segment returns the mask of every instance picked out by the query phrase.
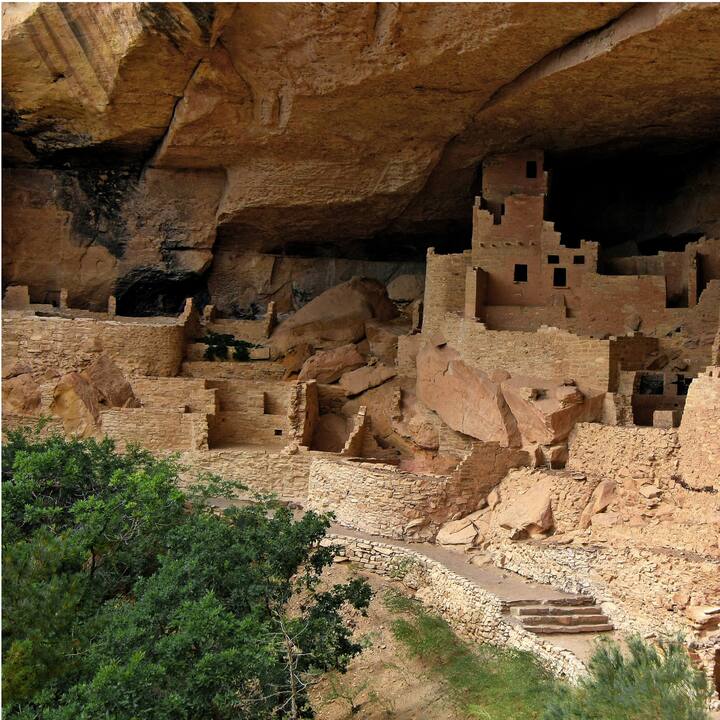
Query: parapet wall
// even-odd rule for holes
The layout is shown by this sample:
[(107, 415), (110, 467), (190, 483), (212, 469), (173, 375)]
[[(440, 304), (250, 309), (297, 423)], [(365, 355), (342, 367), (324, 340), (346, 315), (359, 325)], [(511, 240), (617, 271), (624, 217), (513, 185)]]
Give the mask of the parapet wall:
[(184, 326), (173, 319), (155, 318), (112, 320), (99, 320), (84, 318), (68, 318), (19, 315), (3, 318), (3, 362), (6, 366), (16, 361), (30, 364), (36, 374), (51, 369), (62, 374), (80, 369), (90, 364), (101, 353), (107, 353), (128, 376), (173, 376), (178, 374), (184, 354)]
[(572, 652), (554, 645), (511, 621), (500, 598), (450, 570), (440, 563), (412, 550), (371, 540), (339, 535), (328, 535), (326, 542), (340, 547), (340, 554), (346, 556), (367, 570), (399, 580), (414, 591), (424, 605), (438, 612), (465, 639), (532, 653), (544, 667), (557, 676), (576, 682), (586, 673), (585, 665)]
[(654, 484), (662, 489), (667, 488), (678, 471), (679, 459), (679, 445), (677, 430), (651, 427), (621, 426), (610, 426), (594, 423), (578, 423), (570, 434), (568, 468), (611, 479), (629, 479)]

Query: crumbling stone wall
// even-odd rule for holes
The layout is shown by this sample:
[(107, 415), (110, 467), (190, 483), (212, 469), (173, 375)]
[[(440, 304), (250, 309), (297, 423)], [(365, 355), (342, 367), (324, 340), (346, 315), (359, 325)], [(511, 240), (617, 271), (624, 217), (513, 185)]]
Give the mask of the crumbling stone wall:
[(3, 364), (8, 365), (16, 361), (30, 364), (34, 372), (40, 374), (47, 370), (65, 373), (85, 367), (103, 352), (107, 353), (128, 376), (173, 376), (178, 374), (184, 354), (184, 327), (172, 318), (153, 318), (113, 320), (106, 321), (83, 318), (21, 316), (3, 317)]
[(570, 434), (568, 468), (612, 479), (629, 479), (654, 484), (662, 489), (675, 482), (671, 479), (678, 472), (679, 458), (679, 445), (677, 430), (651, 427), (619, 426), (610, 426), (593, 423), (578, 423)]
[(477, 509), (489, 491), (503, 478), (509, 468), (527, 463), (527, 453), (502, 447), (495, 443), (474, 443), (474, 450), (460, 464), (451, 477), (407, 472), (389, 465), (320, 459), (310, 465), (307, 506), (320, 510), (333, 510), (339, 523), (371, 533), (397, 538), (414, 537), (425, 539), (433, 537), (439, 526), (453, 517), (465, 515)]

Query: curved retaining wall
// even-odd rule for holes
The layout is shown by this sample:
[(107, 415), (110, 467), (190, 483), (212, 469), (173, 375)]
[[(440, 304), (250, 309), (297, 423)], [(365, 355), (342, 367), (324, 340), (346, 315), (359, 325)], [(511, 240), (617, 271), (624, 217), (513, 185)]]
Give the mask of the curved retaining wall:
[(574, 683), (587, 672), (585, 666), (571, 651), (556, 646), (510, 621), (501, 599), (435, 561), (415, 551), (371, 540), (333, 534), (327, 536), (326, 543), (341, 546), (340, 552), (367, 570), (402, 581), (406, 586), (415, 590), (418, 598), (428, 607), (438, 611), (457, 633), (467, 639), (528, 652), (536, 656), (540, 663), (551, 672)]

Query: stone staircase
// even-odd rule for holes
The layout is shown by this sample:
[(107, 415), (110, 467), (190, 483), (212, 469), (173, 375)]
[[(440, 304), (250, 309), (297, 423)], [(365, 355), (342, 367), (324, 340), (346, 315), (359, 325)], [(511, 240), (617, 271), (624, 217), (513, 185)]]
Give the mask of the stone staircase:
[(613, 631), (613, 626), (592, 597), (579, 595), (555, 599), (547, 599), (542, 601), (522, 600), (506, 601), (506, 607), (512, 616), (527, 630), (537, 634), (582, 633), (599, 633)]

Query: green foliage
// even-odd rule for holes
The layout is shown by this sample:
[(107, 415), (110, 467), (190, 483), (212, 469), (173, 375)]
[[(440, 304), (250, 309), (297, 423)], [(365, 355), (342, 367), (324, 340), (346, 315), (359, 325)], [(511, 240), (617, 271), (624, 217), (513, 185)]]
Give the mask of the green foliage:
[(208, 497), (227, 488), (218, 478), (208, 478), (185, 494), (178, 489), (178, 468), (173, 460), (160, 460), (136, 448), (117, 454), (111, 441), (73, 440), (15, 432), (3, 448), (3, 687), (6, 718), (20, 720), (215, 718), (312, 718), (306, 691), (308, 679), (327, 670), (343, 671), (360, 648), (343, 619), (349, 607), (363, 612), (370, 600), (370, 587), (361, 579), (322, 590), (319, 583), (323, 569), (332, 563), (333, 548), (319, 546), (331, 520), (326, 516), (309, 513), (296, 521), (290, 511), (269, 500), (219, 513), (208, 504)]
[(226, 360), (230, 349), (232, 349), (232, 358), (237, 361), (245, 361), (249, 360), (249, 350), (260, 346), (243, 340), (236, 339), (233, 335), (208, 332), (204, 338), (198, 338), (197, 342), (203, 343), (207, 345), (203, 357), (208, 360), (221, 359)]
[(628, 639), (626, 655), (616, 643), (608, 641), (601, 642), (589, 662), (589, 676), (576, 688), (566, 688), (548, 707), (544, 720), (707, 720), (708, 683), (704, 674), (693, 667), (683, 643), (679, 640), (663, 641), (658, 648), (636, 636)]
[(426, 612), (420, 604), (398, 593), (387, 593), (384, 599), (387, 609), (401, 615), (392, 625), (393, 635), (407, 647), (411, 654), (421, 659), (431, 673), (439, 676), (447, 686), (451, 697), (468, 717), (486, 720), (526, 720), (539, 719), (547, 703), (554, 695), (557, 684), (529, 653), (518, 652), (487, 645), (472, 648), (459, 639), (443, 619)]

